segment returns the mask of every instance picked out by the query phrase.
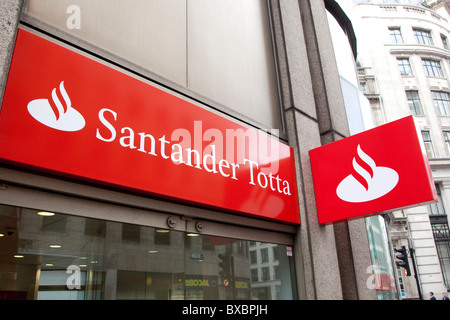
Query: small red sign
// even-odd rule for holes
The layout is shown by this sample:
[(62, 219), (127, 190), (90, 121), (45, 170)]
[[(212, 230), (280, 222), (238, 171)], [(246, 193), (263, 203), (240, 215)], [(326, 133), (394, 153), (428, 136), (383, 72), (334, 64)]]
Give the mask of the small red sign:
[(409, 207), (422, 205), (437, 201), (437, 195), (428, 160), (423, 144), (415, 125), (413, 116), (404, 118), (320, 147), (310, 151), (310, 156), (319, 222), (323, 224), (399, 210)]
[(0, 161), (61, 175), (175, 200), (252, 216), (296, 224), (300, 222), (292, 148), (265, 132), (246, 127), (163, 90), (20, 28), (18, 34), (0, 115)]

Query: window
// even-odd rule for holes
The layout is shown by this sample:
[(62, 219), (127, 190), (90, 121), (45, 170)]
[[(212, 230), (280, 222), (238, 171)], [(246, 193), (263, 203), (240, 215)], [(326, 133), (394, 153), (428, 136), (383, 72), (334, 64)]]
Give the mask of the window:
[(441, 268), (445, 283), (448, 291), (450, 288), (450, 235), (448, 223), (447, 216), (435, 219), (430, 217), (434, 238)]
[(437, 203), (433, 203), (428, 206), (430, 215), (445, 215), (445, 211), (442, 200), (440, 185), (436, 184), (435, 185), (438, 198), (438, 202)]
[[(196, 238), (190, 237), (186, 230), (169, 230), (77, 216), (55, 212), (50, 216), (43, 216), (41, 210), (0, 205), (0, 249), (0, 299), (75, 300), (168, 300), (226, 300), (272, 299), (289, 300), (294, 299), (294, 278), (291, 274), (293, 258), (283, 253), (275, 263), (263, 267), (259, 264), (252, 266), (247, 253), (250, 246), (249, 241), (197, 234)], [(234, 278), (227, 288), (224, 284), (219, 255), (223, 254), (231, 257), (228, 271)], [(286, 246), (259, 242), (265, 248), (276, 248), (281, 252), (286, 252)], [(281, 278), (266, 285), (260, 282), (274, 280), (274, 266), (279, 268)], [(58, 223), (65, 224), (66, 228), (55, 233), (49, 226)], [(3, 234), (6, 227), (14, 227), (14, 234)], [(157, 234), (164, 235), (159, 239), (166, 243), (158, 244)], [(94, 204), (86, 210), (96, 210)], [(171, 239), (171, 246), (164, 245)], [(206, 251), (202, 249), (208, 243)]]
[(125, 224), (126, 223), (122, 224), (122, 240), (128, 241), (139, 242), (140, 240), (140, 229), (141, 227), (139, 225)]
[(261, 249), (261, 261), (263, 262), (267, 262), (269, 261), (269, 257), (268, 248), (263, 248), (265, 249)]
[(441, 34), (441, 38), (444, 49), (448, 49), (447, 50), (449, 49), (448, 44), (447, 37)]
[(393, 27), (389, 28), (391, 43), (403, 43), (403, 40), (400, 28), (396, 27)]
[(425, 146), (425, 150), (426, 148), (428, 158), (434, 158), (434, 153), (431, 139), (430, 132), (428, 131), (422, 131), (422, 135)]
[(59, 215), (51, 214), (53, 215), (43, 215), (42, 218), (41, 231), (45, 232), (48, 231), (60, 233), (66, 233), (67, 218)]
[(450, 156), (450, 131), (444, 131), (443, 133), (445, 142), (447, 147), (447, 151)]
[(418, 44), (433, 45), (433, 41), (431, 36), (431, 32), (426, 30), (418, 29), (413, 29), (415, 39)]
[(360, 84), (360, 88), (363, 94), (367, 94), (367, 86), (366, 82), (361, 82)]
[(281, 279), (280, 268), (278, 266), (274, 266), (274, 279)]
[(163, 229), (156, 229), (154, 233), (154, 243), (158, 245), (163, 245), (170, 246), (170, 240), (171, 234), (169, 230)]
[(436, 246), (444, 280), (448, 290), (450, 289), (450, 235), (448, 223), (448, 219), (443, 204), (443, 200), (441, 194), (441, 190), (440, 185), (436, 184), (436, 189), (438, 198), (438, 202), (433, 204), (429, 205), (430, 221)]
[(259, 280), (258, 273), (258, 269), (251, 269), (251, 281), (254, 282), (258, 282)]
[(262, 269), (261, 267), (262, 275), (262, 279), (263, 281), (267, 281), (270, 280), (270, 268), (268, 267), (263, 267)]
[(412, 75), (412, 70), (410, 64), (409, 58), (397, 58), (398, 67), (401, 75)]
[(254, 251), (250, 251), (250, 263), (252, 264), (256, 264), (257, 262), (257, 254), (256, 250), (252, 250)]
[(432, 95), (434, 104), (436, 109), (436, 112), (440, 115), (450, 115), (450, 98), (448, 93), (446, 92), (436, 91), (432, 91)]
[(406, 91), (406, 94), (408, 102), (409, 107), (412, 115), (423, 115), (420, 101), (419, 96), (417, 91)]
[[(201, 244), (202, 242), (202, 250), (205, 251), (214, 251), (214, 247), (213, 243), (209, 239), (205, 237), (206, 238), (202, 238)], [(238, 246), (238, 250), (239, 249), (242, 247)], [(188, 237), (192, 237), (190, 236), (188, 235)], [(240, 252), (241, 254), (243, 253), (241, 252)]]
[(106, 222), (102, 220), (92, 219), (86, 219), (85, 223), (84, 224), (84, 234), (87, 236), (105, 238), (106, 232)]
[(422, 59), (423, 65), (427, 76), (438, 77), (444, 77), (444, 75), (441, 66), (440, 61), (428, 59)]

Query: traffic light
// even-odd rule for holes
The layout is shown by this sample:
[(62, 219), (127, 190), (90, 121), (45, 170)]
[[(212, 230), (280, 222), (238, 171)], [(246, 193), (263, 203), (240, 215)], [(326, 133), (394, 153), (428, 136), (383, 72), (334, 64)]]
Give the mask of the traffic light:
[(396, 257), (398, 260), (396, 262), (397, 265), (403, 268), (406, 276), (411, 276), (411, 273), (409, 264), (408, 257), (405, 246), (401, 246), (403, 247), (394, 248), (394, 251), (398, 253), (399, 253)]
[(228, 280), (229, 282), (231, 275), (231, 270), (230, 255), (226, 253), (224, 254), (218, 254), (219, 261), (218, 266), (219, 264), (219, 275), (221, 276), (222, 280), (223, 281)]

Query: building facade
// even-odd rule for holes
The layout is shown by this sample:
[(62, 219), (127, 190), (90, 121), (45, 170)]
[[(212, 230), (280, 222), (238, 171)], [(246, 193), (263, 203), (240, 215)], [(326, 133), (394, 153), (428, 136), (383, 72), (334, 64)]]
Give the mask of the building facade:
[[(353, 32), (347, 17), (335, 1), (84, 1), (24, 0), (0, 2), (0, 90), (3, 103), (1, 113), (8, 114), (27, 102), (30, 115), (34, 106), (47, 105), (40, 91), (28, 96), (40, 80), (30, 80), (27, 71), (41, 70), (42, 82), (47, 81), (49, 74), (60, 73), (70, 81), (60, 78), (48, 90), (56, 106), (47, 103), (56, 122), (68, 112), (76, 114), (69, 102), (89, 101), (99, 96), (103, 99), (117, 98), (130, 108), (115, 112), (120, 107), (119, 100), (102, 104), (98, 120), (104, 125), (91, 132), (103, 148), (109, 142), (134, 155), (142, 152), (170, 160), (180, 165), (171, 169), (149, 171), (158, 176), (159, 184), (170, 189), (170, 183), (178, 169), (195, 166), (193, 162), (181, 161), (181, 144), (172, 144), (180, 149), (176, 160), (174, 154), (166, 156), (164, 147), (170, 144), (163, 135), (158, 146), (150, 131), (136, 133), (131, 123), (122, 123), (122, 129), (113, 127), (123, 114), (146, 113), (154, 96), (138, 98), (140, 90), (157, 90), (159, 97), (170, 100), (153, 118), (136, 117), (153, 125), (169, 128), (172, 121), (183, 121), (193, 115), (190, 109), (203, 116), (183, 125), (197, 125), (202, 121), (214, 119), (267, 134), (282, 145), (290, 148), (296, 178), (293, 185), (280, 187), (282, 180), (251, 170), (250, 184), (298, 197), (295, 208), (286, 213), (295, 223), (272, 218), (270, 208), (275, 211), (281, 206), (276, 199), (257, 208), (249, 204), (246, 209), (256, 214), (241, 214), (240, 210), (202, 204), (220, 185), (200, 183), (193, 176), (175, 177), (183, 181), (178, 186), (183, 194), (193, 195), (180, 200), (168, 193), (154, 194), (132, 187), (93, 178), (104, 171), (140, 178), (136, 171), (143, 168), (121, 160), (115, 153), (98, 152), (82, 161), (71, 160), (86, 152), (87, 145), (73, 142), (73, 150), (50, 160), (58, 167), (61, 163), (90, 168), (93, 176), (86, 176), (82, 169), (79, 174), (64, 174), (54, 169), (3, 160), (0, 168), (0, 294), (3, 299), (397, 299), (398, 290), (390, 283), (383, 287), (374, 277), (382, 261), (382, 273), (390, 280), (389, 248), (385, 248), (386, 231), (381, 218), (359, 219), (334, 225), (318, 225), (309, 150), (364, 130), (367, 108), (357, 108), (348, 101), (360, 101), (356, 74), (346, 76), (343, 57), (355, 70)], [(194, 168), (237, 181), (234, 170), (239, 167), (224, 160)], [(56, 133), (45, 138), (34, 132), (29, 135), (50, 152), (59, 149), (70, 140), (58, 140)], [(346, 33), (346, 56), (335, 55), (332, 32)], [(22, 150), (25, 158), (49, 161), (50, 156), (44, 152)], [(210, 145), (216, 131), (200, 132)], [(261, 194), (242, 195), (249, 203), (254, 203)], [(127, 86), (115, 87), (116, 77)], [(86, 91), (72, 89), (82, 82)], [(51, 139), (53, 148), (41, 141)], [(85, 110), (92, 110), (100, 107), (96, 103)], [(258, 216), (258, 211), (266, 212), (266, 216)], [(39, 122), (49, 124), (49, 117)], [(6, 132), (0, 139), (10, 139)], [(226, 201), (232, 207), (235, 199)], [(329, 27), (337, 22), (338, 29)]]
[(449, 49), (447, 41), (449, 34), (449, 13), (443, 3), (415, 1), (350, 1), (345, 3), (355, 28), (358, 41), (358, 56), (359, 80), (364, 92), (370, 103), (376, 125), (392, 121), (408, 115), (413, 115), (420, 128), (429, 159), (440, 200), (436, 205), (424, 206), (393, 213), (388, 221), (390, 237), (393, 247), (407, 246), (413, 276), (405, 276), (401, 268), (398, 269), (398, 278), (401, 285), (401, 294), (403, 299), (429, 299), (429, 292), (437, 293), (439, 297), (449, 289), (449, 240), (447, 212), (448, 203), (449, 153), (447, 138), (449, 122), (446, 110), (449, 96)]

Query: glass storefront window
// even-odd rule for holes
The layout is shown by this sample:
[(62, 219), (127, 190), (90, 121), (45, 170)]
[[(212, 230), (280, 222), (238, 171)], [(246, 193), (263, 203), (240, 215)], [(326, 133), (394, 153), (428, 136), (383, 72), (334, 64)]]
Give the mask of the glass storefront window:
[(293, 259), (290, 248), (283, 245), (225, 238), (94, 219), (17, 207), (0, 205), (0, 299), (30, 299), (43, 300), (50, 299), (91, 300), (96, 299), (113, 300), (117, 299), (190, 300), (263, 299), (270, 300), (281, 299), (286, 300), (293, 299)]
[(372, 284), (377, 293), (377, 298), (380, 300), (398, 300), (398, 294), (394, 274), (394, 268), (392, 262), (388, 240), (386, 227), (384, 219), (382, 216), (377, 215), (372, 217), (366, 218), (366, 225), (368, 234), (371, 256), (373, 265), (368, 268), (368, 274), (372, 273), (373, 280)]

